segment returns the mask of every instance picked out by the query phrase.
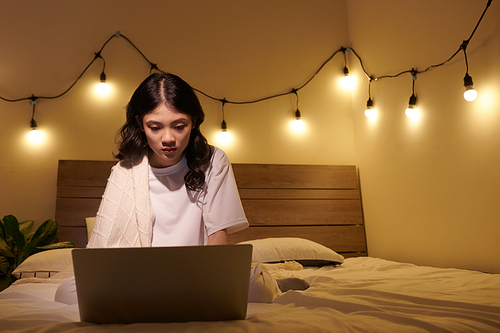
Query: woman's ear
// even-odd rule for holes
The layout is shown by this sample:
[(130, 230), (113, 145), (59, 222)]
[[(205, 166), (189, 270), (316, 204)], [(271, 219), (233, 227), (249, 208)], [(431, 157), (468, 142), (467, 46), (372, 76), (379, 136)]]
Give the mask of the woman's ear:
[(140, 115), (136, 115), (135, 118), (138, 124), (141, 131), (144, 131), (144, 128), (142, 120), (139, 116)]

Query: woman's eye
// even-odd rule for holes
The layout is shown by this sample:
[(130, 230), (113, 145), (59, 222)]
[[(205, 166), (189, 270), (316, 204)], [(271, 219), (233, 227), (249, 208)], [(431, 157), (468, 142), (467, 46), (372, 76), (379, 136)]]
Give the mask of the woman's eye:
[(175, 129), (180, 131), (181, 130), (182, 130), (187, 126), (183, 125), (179, 125), (175, 127)]
[(149, 128), (153, 131), (157, 131), (161, 128), (154, 126), (150, 126)]

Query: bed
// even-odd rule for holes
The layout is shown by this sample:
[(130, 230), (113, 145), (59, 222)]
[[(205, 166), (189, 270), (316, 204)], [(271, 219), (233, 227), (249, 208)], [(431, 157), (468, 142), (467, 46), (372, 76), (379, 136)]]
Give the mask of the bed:
[[(54, 295), (60, 283), (72, 275), (71, 249), (63, 249), (43, 252), (27, 259), (18, 269), (21, 278), (0, 294), (0, 332), (92, 332), (97, 331), (118, 332), (298, 332), (500, 332), (500, 275), (460, 269), (428, 267), (370, 257), (367, 249), (358, 174), (355, 166), (233, 164), (233, 169), (250, 227), (229, 237), (229, 243), (251, 242), (254, 246), (254, 262), (260, 262), (275, 278), (300, 277), (311, 285), (306, 291), (287, 291), (270, 303), (249, 303), (246, 320), (218, 322), (199, 322), (156, 324), (106, 325), (102, 326), (79, 322), (78, 305), (66, 305), (54, 301)], [(58, 171), (56, 218), (60, 226), (59, 240), (72, 240), (79, 247), (84, 247), (87, 241), (87, 221), (96, 213), (113, 161), (88, 161), (60, 160)]]

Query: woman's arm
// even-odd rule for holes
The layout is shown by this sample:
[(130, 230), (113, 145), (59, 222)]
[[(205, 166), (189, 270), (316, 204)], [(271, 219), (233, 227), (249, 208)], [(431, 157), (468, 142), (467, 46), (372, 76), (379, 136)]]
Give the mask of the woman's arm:
[(226, 245), (227, 243), (227, 233), (226, 229), (224, 229), (216, 232), (208, 236), (208, 244), (206, 245)]

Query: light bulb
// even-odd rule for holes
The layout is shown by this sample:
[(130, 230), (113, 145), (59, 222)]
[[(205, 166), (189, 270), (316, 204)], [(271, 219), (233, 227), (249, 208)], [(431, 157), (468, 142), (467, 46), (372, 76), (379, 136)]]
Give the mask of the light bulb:
[(293, 132), (296, 133), (300, 133), (304, 132), (305, 128), (305, 126), (304, 122), (300, 119), (296, 119), (292, 121), (290, 125)]
[(305, 128), (304, 122), (303, 122), (301, 118), (301, 114), (299, 110), (297, 109), (295, 112), (295, 120), (292, 121), (290, 125), (293, 132), (297, 133), (301, 133), (304, 132)]
[(223, 145), (227, 145), (231, 143), (232, 142), (232, 138), (231, 134), (227, 131), (227, 125), (224, 119), (221, 124), (221, 133), (220, 131), (217, 135), (217, 140), (218, 144)]
[(375, 109), (373, 107), (373, 102), (371, 98), (369, 98), (368, 102), (367, 100), (367, 105), (366, 109), (364, 113), (366, 117), (371, 118), (375, 118), (377, 114)]
[(34, 128), (29, 132), (28, 137), (28, 139), (31, 144), (39, 144), (43, 142), (44, 137), (43, 133), (35, 128)]
[(100, 83), (96, 86), (95, 91), (95, 93), (99, 96), (103, 97), (109, 95), (111, 88), (106, 82), (106, 75), (103, 71), (100, 76)]
[(471, 87), (467, 89), (466, 90), (464, 93), (464, 99), (470, 102), (475, 100), (476, 99), (478, 95), (476, 90), (472, 87)]
[(405, 111), (406, 116), (410, 118), (414, 118), (418, 117), (419, 113), (418, 109), (414, 108), (416, 107), (411, 107), (409, 106)]
[(341, 85), (344, 89), (348, 89), (351, 88), (352, 84), (352, 78), (349, 73), (349, 71), (347, 67), (344, 67), (343, 70), (344, 75), (341, 79)]
[(405, 112), (406, 116), (410, 118), (415, 118), (419, 116), (419, 112), (417, 108), (416, 107), (416, 102), (417, 100), (415, 95), (413, 93), (409, 101), (409, 105)]
[(464, 99), (470, 102), (470, 101), (474, 101), (477, 97), (477, 92), (473, 87), (473, 81), (471, 76), (467, 73), (466, 74), (464, 78), (464, 85), (466, 89), (463, 96), (464, 96)]

